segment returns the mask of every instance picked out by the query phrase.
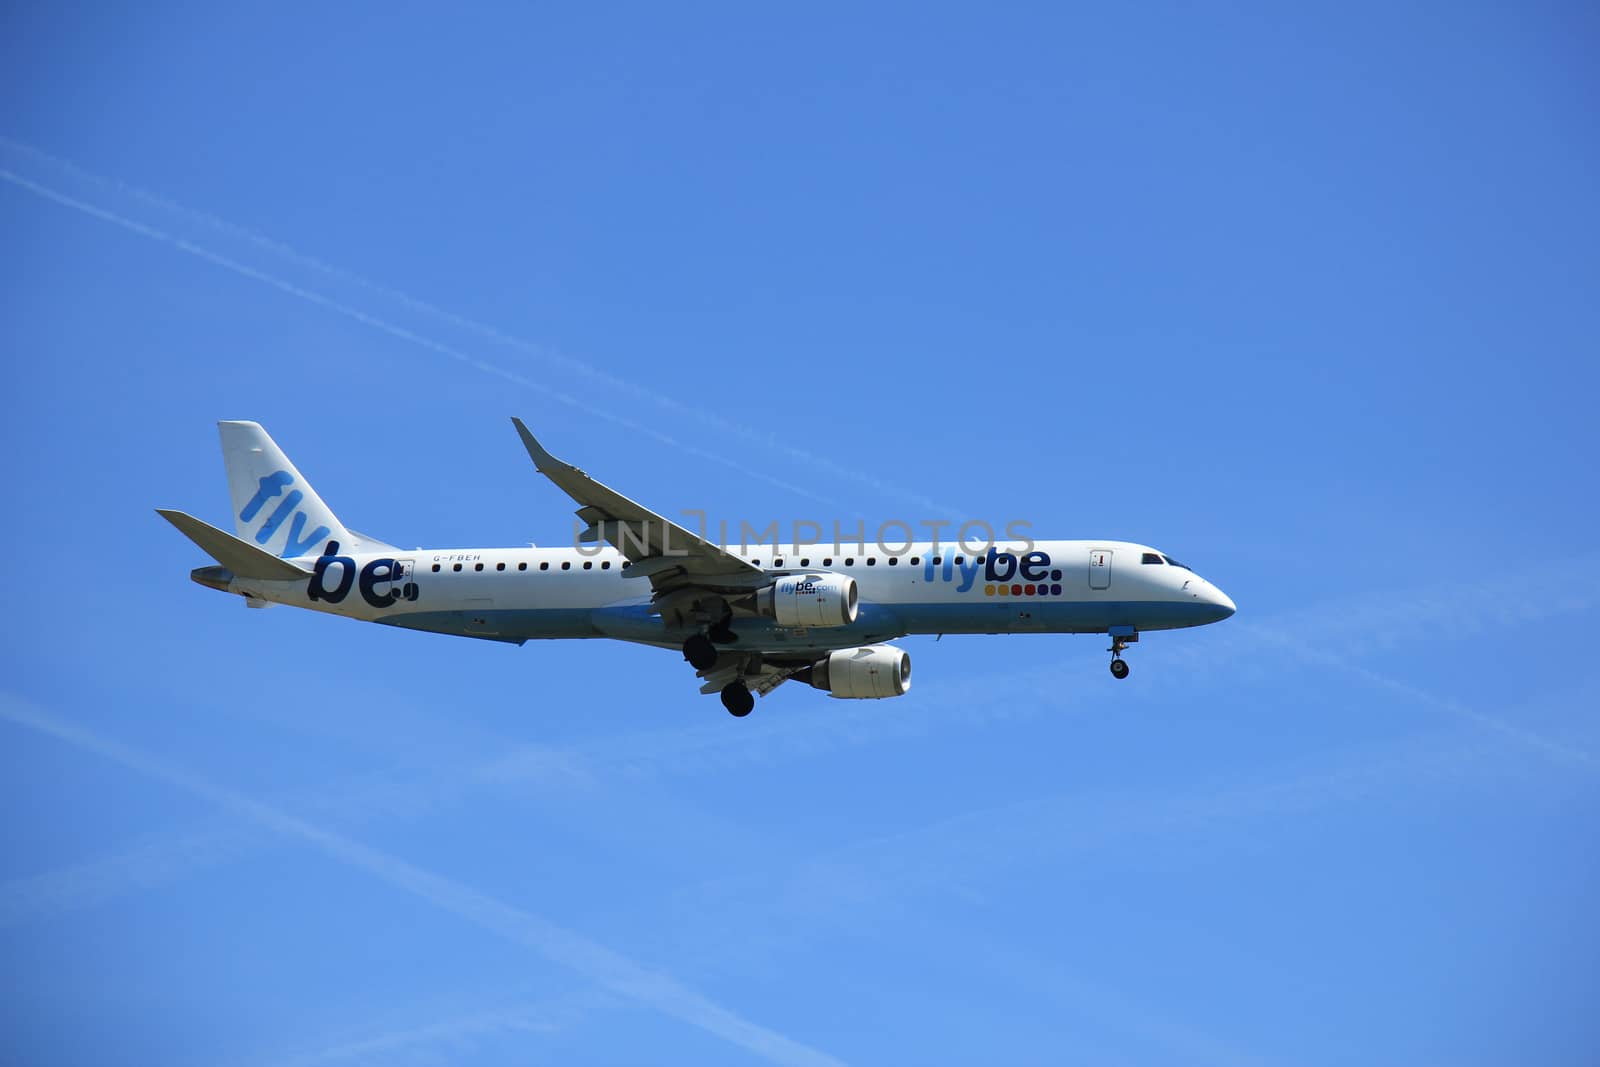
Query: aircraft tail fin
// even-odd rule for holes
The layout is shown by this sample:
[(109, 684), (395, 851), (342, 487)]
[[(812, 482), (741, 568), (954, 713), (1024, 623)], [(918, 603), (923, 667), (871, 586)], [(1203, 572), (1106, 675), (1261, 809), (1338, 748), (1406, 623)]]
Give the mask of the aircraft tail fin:
[(229, 485), (238, 539), (276, 557), (287, 559), (320, 555), (330, 539), (347, 546), (360, 539), (353, 537), (262, 427), (251, 421), (220, 421), (218, 426)]
[(157, 508), (158, 513), (210, 556), (235, 576), (263, 580), (303, 580), (310, 572), (183, 512)]

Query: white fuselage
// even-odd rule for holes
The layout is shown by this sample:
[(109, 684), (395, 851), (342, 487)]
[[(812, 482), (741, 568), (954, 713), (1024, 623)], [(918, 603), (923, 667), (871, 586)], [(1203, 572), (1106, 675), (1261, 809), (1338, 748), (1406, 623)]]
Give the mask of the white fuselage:
[[(788, 628), (753, 613), (736, 616), (732, 624), (742, 650), (798, 654), (851, 647), (917, 633), (1098, 633), (1171, 629), (1218, 621), (1234, 613), (1234, 604), (1216, 586), (1147, 546), (1117, 541), (1044, 541), (989, 550), (983, 556), (921, 542), (894, 554), (853, 544), (806, 546), (799, 554), (760, 549), (735, 554), (772, 575), (833, 573), (855, 579), (861, 608), (853, 624), (828, 628)], [(304, 581), (274, 581), (236, 577), (204, 567), (195, 580), (261, 600), (414, 629), (518, 643), (531, 639), (605, 637), (676, 648), (690, 631), (668, 625), (652, 608), (649, 580), (629, 575), (623, 555), (608, 546), (580, 551), (574, 548), (396, 550), (318, 557), (315, 571)]]

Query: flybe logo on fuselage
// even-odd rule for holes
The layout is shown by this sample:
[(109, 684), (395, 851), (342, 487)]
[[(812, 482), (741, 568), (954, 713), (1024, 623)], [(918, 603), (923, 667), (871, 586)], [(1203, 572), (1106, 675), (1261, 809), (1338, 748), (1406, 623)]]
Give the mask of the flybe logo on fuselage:
[(958, 583), (956, 591), (962, 593), (972, 590), (981, 572), (984, 580), (984, 594), (988, 596), (1060, 596), (1062, 592), (1062, 570), (1053, 567), (1049, 553), (1036, 550), (1019, 555), (990, 547), (984, 556), (947, 555), (940, 557), (929, 556), (924, 564), (924, 580), (930, 583), (937, 581)]
[(278, 554), (283, 558), (292, 558), (306, 555), (329, 535), (330, 531), (326, 525), (319, 525), (308, 535), (302, 536), (308, 521), (305, 513), (297, 510), (305, 494), (296, 488), (283, 495), (285, 489), (294, 483), (295, 477), (287, 471), (280, 470), (259, 479), (258, 489), (239, 514), (239, 520), (246, 524), (253, 522), (270, 500), (283, 496), (254, 535), (254, 540), (261, 545), (268, 544), (286, 521), (292, 517), (284, 549)]
[(340, 604), (355, 587), (366, 603), (376, 608), (387, 608), (400, 601), (415, 602), (419, 596), (418, 585), (412, 580), (414, 573), (414, 560), (383, 558), (369, 560), (359, 571), (352, 557), (339, 555), (339, 542), (330, 541), (322, 555), (317, 558), (306, 588), (308, 600)]

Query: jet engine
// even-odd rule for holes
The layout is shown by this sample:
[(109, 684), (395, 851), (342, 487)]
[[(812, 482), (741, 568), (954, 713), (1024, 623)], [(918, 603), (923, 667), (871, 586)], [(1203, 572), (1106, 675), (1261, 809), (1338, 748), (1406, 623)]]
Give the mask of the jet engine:
[(806, 574), (780, 577), (770, 586), (755, 593), (754, 609), (758, 614), (774, 619), (780, 626), (803, 628), (829, 628), (849, 625), (856, 620), (858, 612), (858, 593), (855, 579), (835, 574)]
[(909, 690), (911, 682), (911, 662), (909, 653), (889, 645), (871, 645), (835, 651), (811, 667), (797, 673), (795, 677), (818, 689), (826, 691), (835, 697), (850, 699), (876, 699), (903, 695)]

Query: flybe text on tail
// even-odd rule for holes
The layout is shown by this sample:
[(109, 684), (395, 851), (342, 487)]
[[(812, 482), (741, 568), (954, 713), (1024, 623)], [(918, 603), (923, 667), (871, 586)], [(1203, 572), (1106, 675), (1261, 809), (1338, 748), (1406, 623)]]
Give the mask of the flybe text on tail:
[(295, 476), (288, 471), (280, 470), (259, 479), (258, 488), (238, 514), (240, 524), (249, 525), (264, 510), (269, 501), (283, 496), (254, 535), (254, 540), (261, 545), (268, 544), (286, 521), (290, 522), (286, 543), (279, 555), (285, 559), (307, 555), (330, 535), (330, 528), (320, 524), (306, 536), (302, 536), (308, 523), (307, 516), (299, 508), (306, 495), (299, 489), (292, 489), (285, 496), (283, 492), (295, 483)]
[(351, 537), (314, 488), (258, 423), (243, 421), (223, 421), (218, 426), (238, 537), (282, 558), (293, 559), (317, 554), (329, 539), (350, 544)]

